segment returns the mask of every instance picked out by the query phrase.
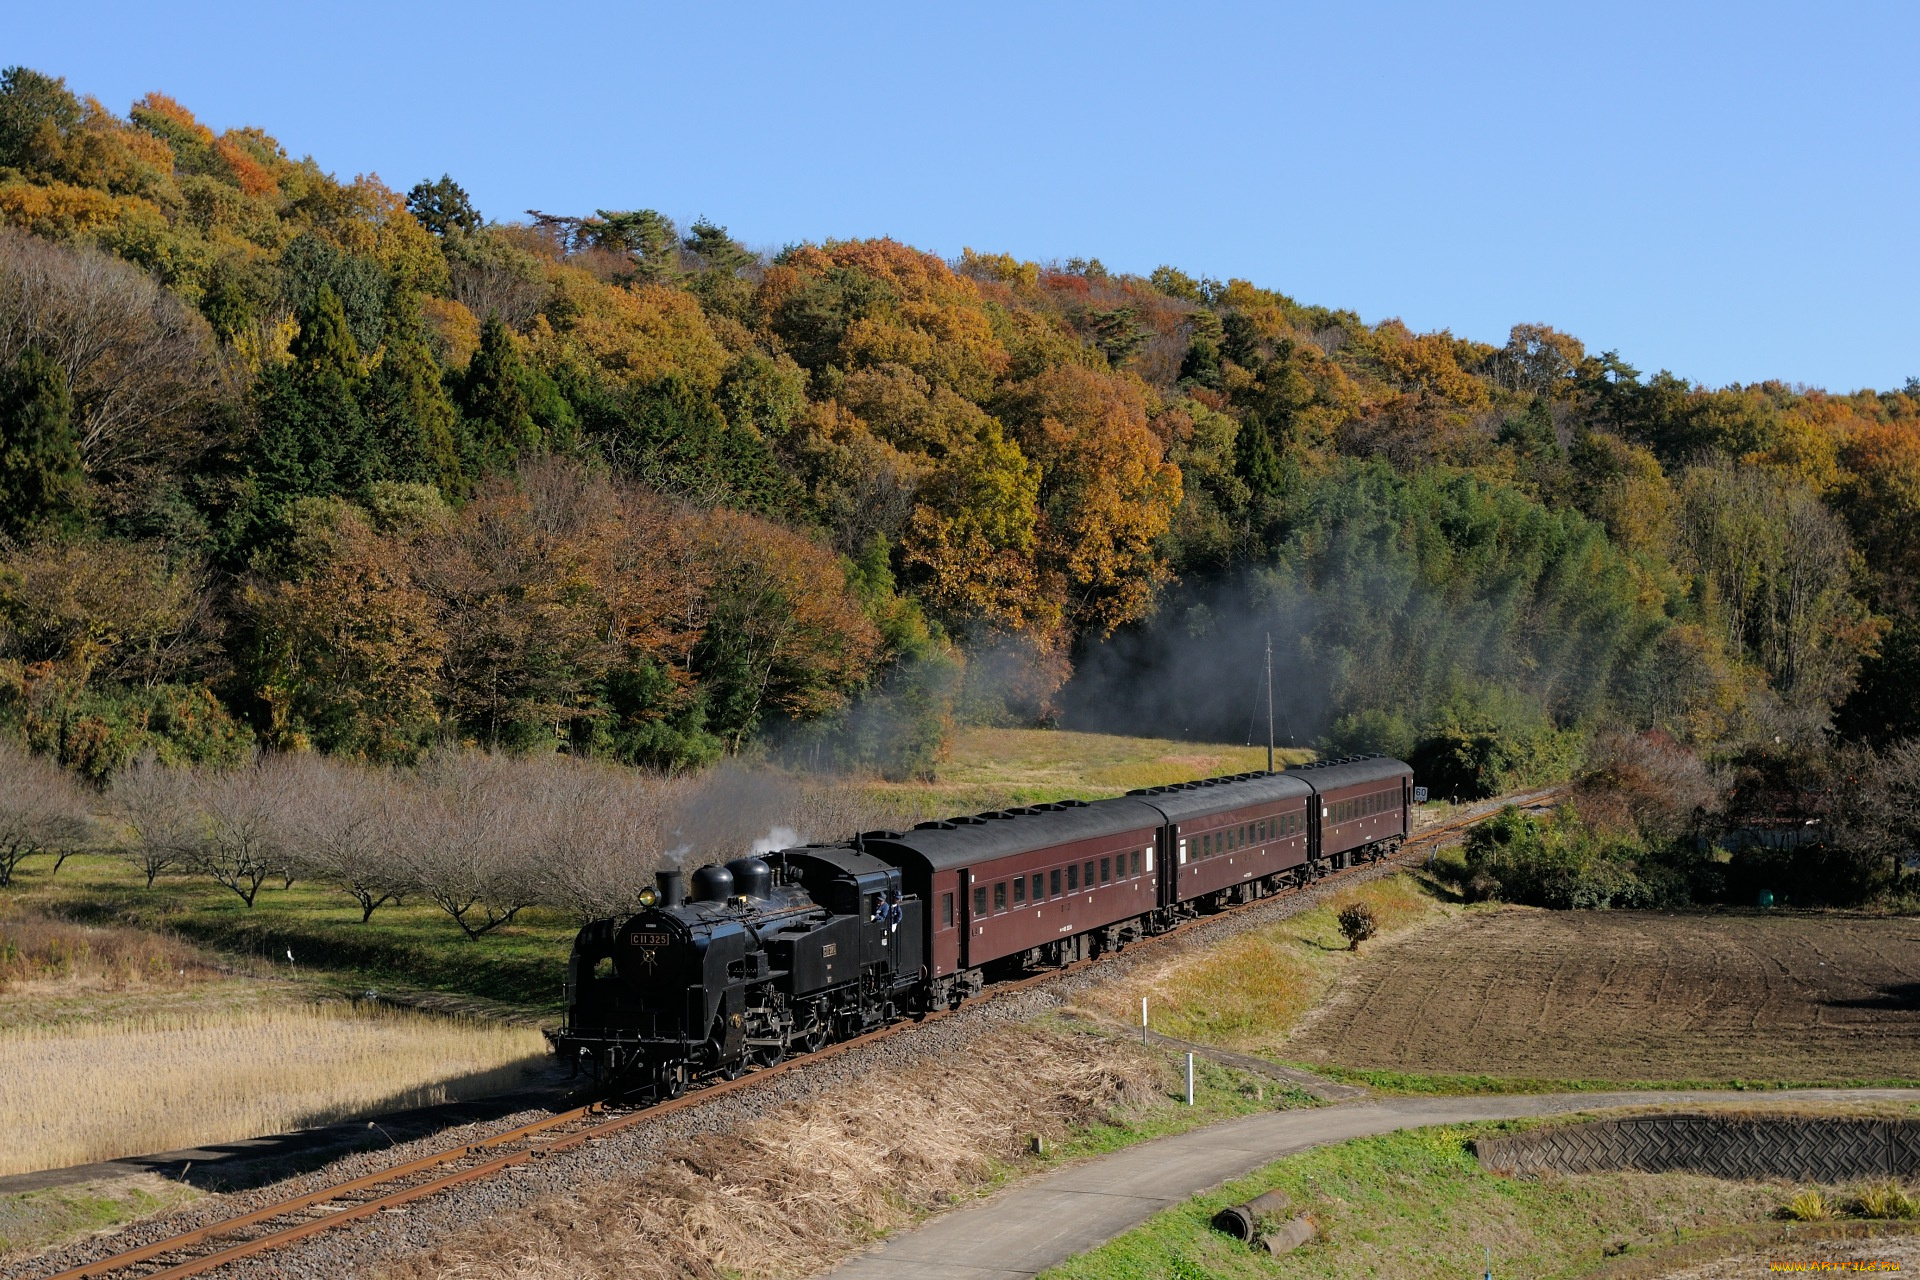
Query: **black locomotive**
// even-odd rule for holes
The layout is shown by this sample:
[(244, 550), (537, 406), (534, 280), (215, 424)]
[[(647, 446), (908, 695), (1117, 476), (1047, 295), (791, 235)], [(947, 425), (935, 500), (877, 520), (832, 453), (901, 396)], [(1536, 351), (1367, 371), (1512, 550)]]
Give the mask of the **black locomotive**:
[(1059, 802), (924, 823), (910, 831), (873, 831), (839, 844), (811, 845), (696, 869), (687, 888), (679, 871), (662, 871), (645, 907), (628, 919), (592, 922), (577, 937), (568, 968), (566, 1024), (551, 1036), (556, 1052), (611, 1087), (671, 1098), (700, 1076), (730, 1077), (912, 1015), (957, 1005), (995, 978), (1090, 957), (1209, 910), (1252, 899), (1394, 851), (1409, 833), (1412, 773), (1401, 761), (1371, 757), (1140, 790), (1112, 800)]

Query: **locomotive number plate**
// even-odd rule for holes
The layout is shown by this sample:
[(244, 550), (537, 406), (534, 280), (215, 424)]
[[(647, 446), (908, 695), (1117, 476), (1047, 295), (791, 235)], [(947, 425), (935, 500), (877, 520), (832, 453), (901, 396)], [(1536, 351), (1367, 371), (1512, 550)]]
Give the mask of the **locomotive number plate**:
[(672, 945), (672, 939), (670, 935), (659, 933), (635, 933), (630, 936), (629, 945), (639, 947), (666, 947)]
[(831, 958), (837, 955), (837, 943), (829, 943), (823, 945), (821, 949), (821, 954), (822, 958)]

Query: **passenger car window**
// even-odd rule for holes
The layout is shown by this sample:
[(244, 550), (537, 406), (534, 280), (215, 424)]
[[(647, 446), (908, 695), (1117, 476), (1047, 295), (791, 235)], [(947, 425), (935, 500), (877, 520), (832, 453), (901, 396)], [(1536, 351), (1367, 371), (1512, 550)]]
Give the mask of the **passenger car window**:
[(1024, 877), (1015, 877), (1012, 882), (1013, 894), (1013, 903), (1018, 906), (1024, 903), (1026, 895), (1026, 882)]
[(973, 888), (973, 913), (976, 918), (987, 914), (987, 891), (984, 885)]
[(944, 892), (942, 896), (942, 928), (951, 928), (954, 922), (954, 896), (952, 892)]
[(1036, 903), (1041, 901), (1045, 898), (1043, 873), (1036, 872), (1031, 877), (1031, 898)]
[(1067, 874), (1067, 891), (1071, 893), (1076, 892), (1079, 886), (1078, 874), (1079, 870), (1077, 864), (1071, 864), (1066, 868)]
[(1136, 877), (1140, 875), (1142, 869), (1141, 864), (1142, 852), (1134, 849), (1129, 855), (1130, 875)]
[(1060, 868), (1051, 869), (1049, 877), (1050, 889), (1050, 896), (1056, 898), (1062, 895), (1062, 872)]
[(1083, 863), (1083, 882), (1086, 888), (1090, 890), (1095, 886), (1095, 864), (1091, 859)]
[(1100, 861), (1100, 881), (1102, 885), (1110, 884), (1113, 878), (1112, 873), (1112, 857), (1103, 857)]
[(993, 887), (993, 909), (996, 914), (1004, 912), (1007, 908), (1007, 887), (1005, 882), (997, 882)]

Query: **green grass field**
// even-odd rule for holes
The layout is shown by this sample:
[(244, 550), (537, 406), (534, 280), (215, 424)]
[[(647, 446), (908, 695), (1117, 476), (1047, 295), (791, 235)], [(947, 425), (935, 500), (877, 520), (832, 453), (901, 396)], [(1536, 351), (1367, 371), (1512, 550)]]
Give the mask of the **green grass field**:
[[(1466, 1144), (1475, 1136), (1514, 1131), (1518, 1123), (1424, 1128), (1328, 1146), (1281, 1161), (1165, 1212), (1103, 1246), (1043, 1273), (1043, 1280), (1331, 1280), (1365, 1276), (1410, 1280), (1451, 1280), (1480, 1275), (1490, 1262), (1493, 1275), (1549, 1280), (1581, 1276), (1611, 1256), (1649, 1251), (1738, 1223), (1761, 1221), (1792, 1193), (1785, 1184), (1727, 1182), (1692, 1175), (1604, 1174), (1521, 1180), (1483, 1172)], [(1313, 1218), (1321, 1238), (1274, 1258), (1211, 1228), (1211, 1217), (1221, 1209), (1277, 1187), (1288, 1193), (1292, 1212)]]
[[(353, 990), (395, 987), (446, 993), (475, 1003), (475, 1012), (502, 1005), (528, 1012), (557, 1010), (561, 1005), (565, 958), (579, 924), (559, 911), (523, 910), (512, 926), (469, 941), (440, 909), (421, 899), (381, 908), (363, 925), (358, 908), (346, 894), (321, 883), (297, 882), (288, 890), (271, 881), (249, 909), (235, 894), (200, 876), (162, 876), (150, 890), (130, 864), (110, 855), (77, 855), (51, 877), (43, 864), (29, 863), (6, 894), (10, 901), (85, 923), (120, 924), (172, 932), (213, 953), (244, 976), (340, 986)], [(0, 1002), (0, 1023), (6, 1022), (15, 999)]]

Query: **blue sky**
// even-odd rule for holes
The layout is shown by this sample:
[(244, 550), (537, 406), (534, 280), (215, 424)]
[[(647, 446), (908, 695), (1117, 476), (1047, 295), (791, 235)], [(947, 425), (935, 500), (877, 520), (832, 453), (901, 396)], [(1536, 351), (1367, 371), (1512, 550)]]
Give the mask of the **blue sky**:
[(1839, 389), (1897, 386), (1920, 371), (1920, 314), (1912, 300), (1920, 142), (1920, 6), (1719, 4), (714, 5), (382, 5), (32, 4), (8, 0), (0, 62), (34, 65), (120, 111), (149, 88), (172, 93), (216, 128), (255, 123), (342, 176), (373, 170), (395, 187), (450, 171), (489, 217), (653, 206), (685, 223), (704, 213), (753, 245), (886, 234), (949, 256), (968, 246), (1042, 260), (1095, 255), (1116, 271), (1175, 264), (1195, 275), (1240, 276), (1309, 301), (1498, 342), (1515, 321), (1549, 322), (1650, 371), (1661, 366), (1710, 385), (1775, 378)]

